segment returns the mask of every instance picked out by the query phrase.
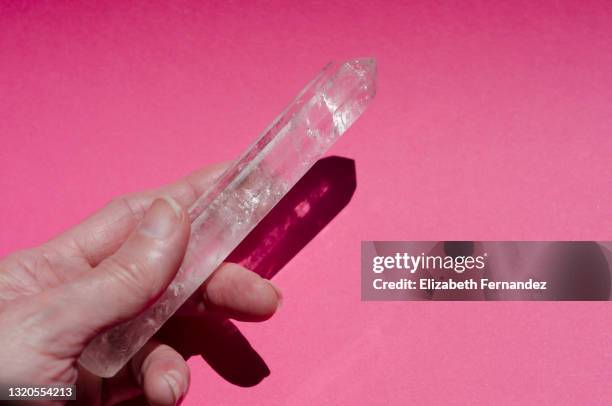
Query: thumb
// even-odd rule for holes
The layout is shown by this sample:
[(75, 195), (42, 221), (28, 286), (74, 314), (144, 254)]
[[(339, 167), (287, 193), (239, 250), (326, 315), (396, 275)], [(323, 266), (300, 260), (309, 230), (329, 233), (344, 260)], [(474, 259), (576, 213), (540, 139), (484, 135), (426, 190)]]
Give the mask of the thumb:
[(97, 267), (66, 287), (69, 291), (66, 297), (70, 304), (70, 322), (72, 331), (78, 330), (78, 334), (83, 340), (87, 340), (109, 327), (134, 317), (155, 301), (163, 292), (176, 274), (184, 255), (189, 236), (189, 221), (185, 210), (170, 197), (155, 200), (140, 223), (120, 248), (111, 256), (102, 261)]

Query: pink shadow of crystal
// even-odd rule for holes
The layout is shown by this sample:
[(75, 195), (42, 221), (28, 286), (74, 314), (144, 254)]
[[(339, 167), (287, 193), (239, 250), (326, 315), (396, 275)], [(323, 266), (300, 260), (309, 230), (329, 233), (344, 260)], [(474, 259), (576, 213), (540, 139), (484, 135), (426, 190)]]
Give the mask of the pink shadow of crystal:
[(333, 156), (319, 160), (315, 164), (228, 257), (225, 261), (238, 263), (266, 278), (271, 278), (284, 266), (335, 217), (349, 202), (356, 188), (355, 162), (347, 158)]

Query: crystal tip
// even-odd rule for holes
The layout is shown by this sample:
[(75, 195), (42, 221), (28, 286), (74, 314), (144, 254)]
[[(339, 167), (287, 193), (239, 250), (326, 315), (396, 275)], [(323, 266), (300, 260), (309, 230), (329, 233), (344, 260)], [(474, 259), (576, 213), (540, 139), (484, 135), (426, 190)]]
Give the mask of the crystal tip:
[(366, 76), (376, 77), (377, 69), (377, 65), (375, 57), (367, 57), (365, 58), (361, 58), (349, 60), (344, 63), (350, 66), (355, 70), (361, 74), (361, 75)]

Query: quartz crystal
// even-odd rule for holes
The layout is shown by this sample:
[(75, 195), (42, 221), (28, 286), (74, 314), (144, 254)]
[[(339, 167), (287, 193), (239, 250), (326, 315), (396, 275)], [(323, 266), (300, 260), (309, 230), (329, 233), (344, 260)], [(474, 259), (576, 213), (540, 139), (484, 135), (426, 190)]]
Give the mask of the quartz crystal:
[(212, 273), (290, 189), (363, 112), (375, 95), (376, 87), (376, 64), (374, 59), (359, 59), (338, 63), (330, 63), (308, 84), (296, 98), (246, 151), (190, 209), (191, 233), (185, 257), (176, 276), (162, 296), (150, 307), (135, 318), (114, 327), (93, 339), (81, 355), (79, 362), (90, 371), (102, 377), (114, 376), (129, 360), (159, 329)]

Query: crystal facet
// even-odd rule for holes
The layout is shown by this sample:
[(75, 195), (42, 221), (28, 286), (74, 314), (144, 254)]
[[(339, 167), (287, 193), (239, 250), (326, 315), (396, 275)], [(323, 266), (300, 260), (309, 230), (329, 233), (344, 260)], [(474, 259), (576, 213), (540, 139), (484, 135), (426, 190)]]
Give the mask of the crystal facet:
[(183, 264), (169, 287), (155, 303), (136, 318), (123, 323), (101, 334), (89, 343), (78, 361), (93, 373), (103, 377), (113, 376), (158, 330), (241, 242), (255, 226), (364, 111), (376, 93), (376, 63), (374, 59), (357, 59), (340, 64), (330, 63), (308, 84), (296, 98), (247, 150), (189, 210), (191, 224), (191, 234)]

